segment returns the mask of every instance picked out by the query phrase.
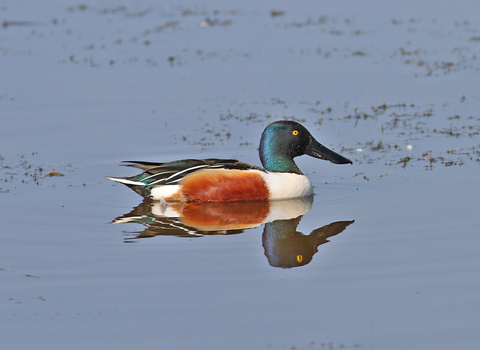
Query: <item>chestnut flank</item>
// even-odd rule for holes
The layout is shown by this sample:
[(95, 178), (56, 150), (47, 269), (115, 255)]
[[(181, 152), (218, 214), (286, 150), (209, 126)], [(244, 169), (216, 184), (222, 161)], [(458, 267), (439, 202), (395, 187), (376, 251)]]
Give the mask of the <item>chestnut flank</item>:
[(182, 194), (186, 201), (201, 202), (221, 202), (244, 201), (267, 201), (269, 198), (269, 192), (260, 173), (253, 171), (236, 170), (214, 169), (208, 169), (197, 171), (183, 178), (180, 184)]

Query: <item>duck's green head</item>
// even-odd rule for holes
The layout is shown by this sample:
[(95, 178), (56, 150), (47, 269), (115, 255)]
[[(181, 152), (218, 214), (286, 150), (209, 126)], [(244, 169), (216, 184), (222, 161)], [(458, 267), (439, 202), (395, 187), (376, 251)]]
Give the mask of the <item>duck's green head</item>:
[(266, 127), (262, 135), (260, 143), (260, 158), (265, 170), (273, 172), (286, 172), (302, 174), (292, 158), (306, 154), (319, 159), (328, 160), (336, 164), (345, 164), (352, 163), (352, 161), (336, 153), (317, 142), (307, 129), (297, 122), (291, 121), (278, 121), (270, 124)]

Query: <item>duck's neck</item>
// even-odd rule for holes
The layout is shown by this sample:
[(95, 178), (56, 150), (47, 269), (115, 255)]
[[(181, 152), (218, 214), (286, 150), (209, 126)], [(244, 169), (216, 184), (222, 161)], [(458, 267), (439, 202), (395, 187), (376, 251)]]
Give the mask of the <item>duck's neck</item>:
[(265, 170), (271, 172), (284, 172), (293, 173), (301, 175), (303, 174), (293, 160), (285, 157), (283, 158), (278, 156), (270, 157), (267, 156), (261, 157), (262, 164)]
[(287, 153), (285, 149), (285, 145), (283, 145), (277, 140), (269, 140), (263, 137), (262, 138), (259, 150), (261, 162), (265, 170), (271, 172), (285, 172), (298, 174), (303, 175), (291, 156)]

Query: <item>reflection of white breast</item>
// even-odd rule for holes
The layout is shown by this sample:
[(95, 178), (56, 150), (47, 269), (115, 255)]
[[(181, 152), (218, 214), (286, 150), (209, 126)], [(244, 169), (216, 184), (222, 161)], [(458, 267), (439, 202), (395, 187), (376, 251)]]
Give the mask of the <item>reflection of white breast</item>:
[(269, 190), (271, 200), (286, 199), (305, 197), (313, 194), (313, 187), (309, 180), (305, 175), (301, 175), (290, 173), (285, 173), (267, 172), (261, 174)]
[(307, 213), (311, 209), (313, 201), (313, 196), (307, 196), (307, 197), (285, 200), (278, 200), (269, 202), (269, 213), (267, 217), (262, 222), (266, 223), (278, 220), (287, 220), (291, 219), (296, 218)]

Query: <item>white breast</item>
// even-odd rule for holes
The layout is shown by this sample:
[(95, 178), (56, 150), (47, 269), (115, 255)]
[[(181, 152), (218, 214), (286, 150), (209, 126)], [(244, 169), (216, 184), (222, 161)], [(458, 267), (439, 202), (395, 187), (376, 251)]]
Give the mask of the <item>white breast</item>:
[(267, 172), (261, 174), (270, 192), (270, 199), (273, 200), (297, 198), (308, 196), (313, 194), (313, 187), (310, 181), (305, 175), (301, 175), (290, 173), (285, 173)]

